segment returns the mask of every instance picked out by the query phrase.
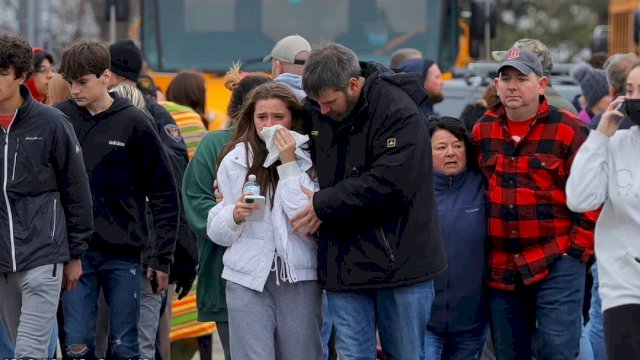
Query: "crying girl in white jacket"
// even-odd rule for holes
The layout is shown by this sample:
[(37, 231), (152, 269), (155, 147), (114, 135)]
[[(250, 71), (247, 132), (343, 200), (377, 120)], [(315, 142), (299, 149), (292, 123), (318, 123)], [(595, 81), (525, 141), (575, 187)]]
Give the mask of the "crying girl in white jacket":
[[(234, 360), (251, 359), (286, 359), (320, 359), (322, 355), (321, 337), (322, 317), (321, 290), (316, 281), (316, 261), (317, 245), (315, 239), (292, 233), (289, 218), (308, 204), (310, 194), (319, 187), (308, 175), (312, 165), (308, 152), (301, 147), (309, 138), (296, 132), (302, 129), (301, 107), (295, 96), (286, 85), (267, 82), (252, 91), (239, 115), (237, 131), (223, 151), (217, 176), (218, 186), (224, 200), (209, 211), (207, 233), (211, 240), (220, 245), (228, 247), (223, 258), (224, 268), (222, 276), (226, 281), (226, 296), (229, 318), (231, 356)], [(249, 174), (255, 174), (266, 200), (264, 219), (255, 221), (248, 218), (260, 205), (245, 203), (242, 188)]]

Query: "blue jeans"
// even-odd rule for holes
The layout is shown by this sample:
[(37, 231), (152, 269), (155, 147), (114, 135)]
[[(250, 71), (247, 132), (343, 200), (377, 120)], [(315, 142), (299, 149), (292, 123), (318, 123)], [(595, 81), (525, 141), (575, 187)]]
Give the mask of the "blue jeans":
[(323, 354), (322, 360), (329, 360), (329, 345), (333, 324), (329, 309), (326, 292), (323, 291), (322, 301), (323, 307), (323, 322), (321, 336), (322, 340)]
[(580, 338), (579, 343), (579, 354), (576, 358), (576, 360), (594, 360), (594, 356), (591, 344), (587, 336), (585, 329), (582, 329)]
[(597, 267), (597, 263), (592, 266), (591, 271), (593, 279), (593, 283), (591, 291), (591, 304), (589, 312), (589, 321), (584, 329), (591, 344), (594, 356), (594, 360), (607, 360), (607, 355), (604, 338), (603, 315), (601, 303), (601, 299), (599, 293), (599, 284)]
[(464, 360), (481, 359), (482, 353), (487, 336), (487, 326), (469, 331), (464, 331), (448, 333), (433, 332), (427, 329), (426, 348), (427, 359), (440, 360), (440, 359), (453, 360)]
[(66, 342), (64, 350), (68, 358), (96, 358), (96, 323), (98, 294), (102, 288), (109, 311), (109, 322), (111, 351), (114, 359), (139, 358), (138, 331), (138, 326), (140, 303), (140, 274), (142, 267), (138, 261), (109, 257), (95, 251), (87, 251), (82, 262), (83, 274), (76, 288), (71, 291), (65, 291), (63, 297), (64, 327), (66, 334)]
[(515, 291), (506, 291), (490, 289), (489, 294), (491, 310), (491, 328), (497, 360), (530, 360), (532, 356), (532, 348), (536, 359), (573, 360), (578, 356), (582, 324), (582, 317), (581, 313), (586, 271), (586, 264), (567, 255), (560, 257), (551, 267), (548, 277), (538, 283), (527, 286), (520, 285)]
[(429, 319), (431, 307), (435, 294), (433, 280), (422, 283), (388, 289), (376, 289), (340, 292), (326, 291), (330, 311), (334, 323), (336, 346), (341, 360), (368, 360), (375, 359), (376, 353), (376, 327), (378, 331), (387, 360), (406, 359), (425, 359), (426, 326)]

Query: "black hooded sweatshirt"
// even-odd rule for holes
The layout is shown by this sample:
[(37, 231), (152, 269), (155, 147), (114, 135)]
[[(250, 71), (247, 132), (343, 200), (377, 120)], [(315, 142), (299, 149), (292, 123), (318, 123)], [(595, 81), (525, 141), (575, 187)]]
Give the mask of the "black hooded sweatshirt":
[(104, 112), (92, 116), (85, 108), (80, 107), (71, 99), (55, 105), (69, 117), (73, 126), (83, 151), (93, 197), (95, 230), (88, 248), (112, 256), (140, 259), (142, 250), (148, 238), (148, 229), (145, 216), (145, 196), (149, 201), (149, 206), (153, 216), (153, 227), (157, 235), (156, 253), (148, 265), (168, 274), (175, 246), (179, 219), (179, 206), (177, 189), (168, 156), (156, 131), (146, 115), (131, 104), (129, 100), (112, 93), (114, 103)]

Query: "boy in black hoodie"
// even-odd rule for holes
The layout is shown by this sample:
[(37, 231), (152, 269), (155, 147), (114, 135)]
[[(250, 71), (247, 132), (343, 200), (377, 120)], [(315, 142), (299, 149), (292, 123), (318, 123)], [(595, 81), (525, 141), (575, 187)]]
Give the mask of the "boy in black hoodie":
[(63, 295), (63, 306), (66, 336), (65, 353), (70, 358), (95, 358), (96, 305), (98, 293), (102, 290), (110, 310), (110, 336), (112, 356), (117, 359), (139, 358), (138, 329), (141, 258), (141, 251), (148, 237), (148, 229), (145, 217), (146, 197), (154, 220), (153, 227), (157, 234), (157, 255), (150, 264), (157, 279), (158, 291), (164, 291), (168, 282), (168, 274), (176, 241), (179, 211), (177, 191), (168, 157), (153, 126), (143, 113), (132, 105), (128, 100), (108, 92), (110, 57), (108, 49), (104, 45), (94, 42), (81, 42), (70, 46), (61, 55), (60, 72), (70, 85), (72, 99), (55, 105), (70, 118), (81, 145), (93, 195), (95, 230), (83, 263), (83, 275), (75, 292)]

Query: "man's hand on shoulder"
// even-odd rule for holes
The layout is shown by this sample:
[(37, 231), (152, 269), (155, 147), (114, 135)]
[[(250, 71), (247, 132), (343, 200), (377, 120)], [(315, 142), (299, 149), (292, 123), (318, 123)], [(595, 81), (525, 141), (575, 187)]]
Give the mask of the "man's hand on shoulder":
[(313, 202), (314, 192), (305, 188), (306, 187), (301, 187), (302, 191), (310, 198), (310, 202), (308, 206), (293, 216), (290, 220), (293, 226), (292, 232), (295, 233), (304, 229), (304, 231), (300, 234), (303, 236), (308, 236), (316, 233), (322, 223), (322, 222), (317, 216), (313, 207)]

